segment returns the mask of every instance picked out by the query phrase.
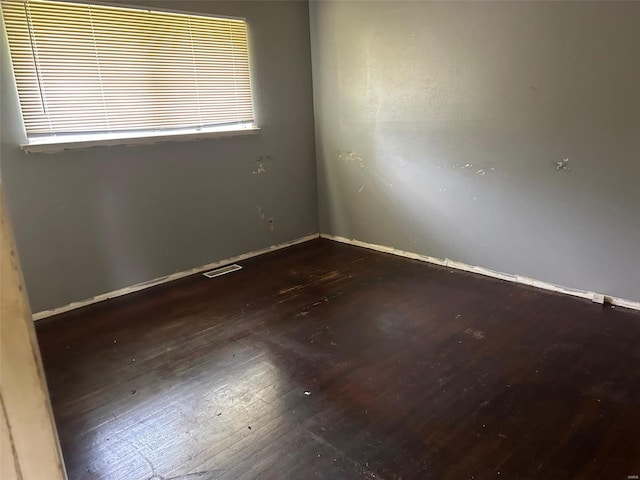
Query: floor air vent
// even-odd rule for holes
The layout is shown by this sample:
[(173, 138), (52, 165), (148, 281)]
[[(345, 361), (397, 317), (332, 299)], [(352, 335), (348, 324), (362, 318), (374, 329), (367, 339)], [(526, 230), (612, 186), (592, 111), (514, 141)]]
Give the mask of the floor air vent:
[(202, 273), (205, 277), (212, 278), (229, 273), (242, 269), (241, 265), (233, 264)]

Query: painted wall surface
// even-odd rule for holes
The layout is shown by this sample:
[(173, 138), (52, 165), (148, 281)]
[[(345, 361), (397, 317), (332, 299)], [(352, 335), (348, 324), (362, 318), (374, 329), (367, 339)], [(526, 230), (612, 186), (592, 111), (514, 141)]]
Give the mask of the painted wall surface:
[[(246, 17), (248, 23), (252, 80), (256, 122), (262, 130), (255, 136), (129, 147), (104, 147), (53, 154), (24, 154), (18, 147), (24, 136), (4, 37), (2, 47), (2, 104), (1, 173), (32, 310), (38, 312), (229, 257), (287, 241), (318, 231), (308, 7), (306, 2), (127, 1), (120, 3), (204, 13)], [(264, 173), (257, 173), (256, 161), (263, 157)], [(273, 216), (275, 229), (271, 231), (266, 220)]]
[(589, 290), (633, 300), (640, 299), (640, 2), (310, 2), (310, 17), (321, 232), (457, 261), (579, 289)]

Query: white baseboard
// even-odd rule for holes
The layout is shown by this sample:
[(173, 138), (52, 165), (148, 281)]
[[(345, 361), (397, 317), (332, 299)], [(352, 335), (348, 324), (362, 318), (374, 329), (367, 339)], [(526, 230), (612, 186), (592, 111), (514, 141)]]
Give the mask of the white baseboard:
[[(236, 256), (184, 271), (179, 272), (121, 289), (99, 295), (89, 299), (74, 302), (68, 305), (35, 313), (32, 317), (34, 321), (39, 320), (113, 298), (125, 295), (222, 266), (227, 265), (302, 243), (321, 237), (330, 240), (416, 260), (513, 282), (527, 285), (572, 296), (595, 300), (599, 294), (594, 292), (568, 288), (522, 276), (504, 273), (447, 259), (443, 259), (400, 250), (394, 248), (328, 234), (312, 234), (294, 240)], [(634, 301), (612, 296), (604, 295), (605, 301), (610, 304), (640, 311), (640, 301)]]
[[(569, 288), (538, 280), (518, 275), (504, 273), (485, 268), (451, 260), (447, 258), (443, 259), (400, 250), (391, 247), (369, 243), (357, 240), (323, 233), (320, 237), (334, 241), (417, 260), (437, 265), (479, 274), (512, 282), (531, 286), (551, 291), (582, 298), (598, 302), (599, 293)], [(604, 295), (605, 302), (615, 306), (619, 306), (640, 311), (640, 301), (635, 301), (607, 295)]]
[(319, 234), (312, 234), (294, 240), (236, 256), (184, 271), (175, 273), (114, 291), (102, 294), (86, 300), (74, 302), (68, 305), (44, 311), (38, 312), (32, 315), (33, 320), (35, 321), (93, 304), (109, 299), (125, 295), (165, 283), (208, 270), (229, 264), (234, 263), (285, 248), (319, 238)]

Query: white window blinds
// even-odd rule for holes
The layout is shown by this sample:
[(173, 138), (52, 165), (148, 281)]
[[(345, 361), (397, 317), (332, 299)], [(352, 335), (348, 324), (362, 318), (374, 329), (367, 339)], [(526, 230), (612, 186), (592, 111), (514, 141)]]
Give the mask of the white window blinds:
[(25, 127), (29, 137), (65, 134), (122, 132), (211, 127), (253, 122), (246, 24), (244, 20), (106, 6), (37, 0), (24, 1), (2, 0), (2, 9)]

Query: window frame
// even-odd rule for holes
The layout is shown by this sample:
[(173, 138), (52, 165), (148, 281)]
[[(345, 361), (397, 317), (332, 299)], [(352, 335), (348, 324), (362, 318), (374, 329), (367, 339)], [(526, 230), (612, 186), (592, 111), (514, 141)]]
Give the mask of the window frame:
[[(57, 153), (61, 151), (83, 149), (104, 146), (128, 146), (145, 145), (166, 142), (178, 142), (225, 138), (239, 136), (255, 135), (261, 130), (256, 121), (255, 114), (254, 77), (252, 65), (252, 57), (250, 53), (248, 66), (251, 97), (251, 106), (253, 110), (253, 121), (230, 125), (197, 127), (193, 128), (186, 127), (168, 128), (160, 130), (143, 130), (106, 133), (62, 133), (45, 136), (41, 135), (28, 137), (22, 113), (22, 107), (18, 98), (19, 113), (24, 137), (27, 141), (19, 144), (21, 149), (28, 153)], [(251, 51), (251, 37), (249, 25), (245, 17), (215, 14), (192, 11), (158, 8), (154, 7), (150, 8), (136, 5), (88, 0), (79, 1), (71, 0), (54, 0), (60, 2), (83, 5), (125, 8), (139, 10), (147, 12), (157, 12), (223, 19), (242, 20), (246, 23), (247, 51)], [(18, 90), (13, 63), (10, 54), (6, 60), (11, 73), (14, 88), (17, 96)], [(3, 33), (9, 50), (10, 46), (3, 12), (0, 8), (0, 15), (2, 19)]]

